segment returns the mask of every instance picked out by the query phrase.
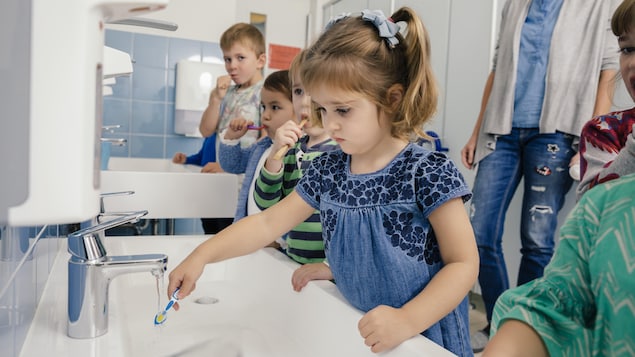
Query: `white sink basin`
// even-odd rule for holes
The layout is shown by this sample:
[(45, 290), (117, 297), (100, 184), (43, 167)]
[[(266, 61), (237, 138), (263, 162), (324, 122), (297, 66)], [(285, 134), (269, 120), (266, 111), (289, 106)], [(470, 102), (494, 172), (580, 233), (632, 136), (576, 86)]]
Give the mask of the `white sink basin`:
[[(270, 357), (375, 356), (364, 343), (357, 330), (357, 323), (363, 314), (345, 301), (332, 283), (326, 281), (312, 282), (301, 292), (294, 292), (291, 287), (291, 273), (299, 266), (277, 251), (269, 247), (246, 256), (207, 266), (193, 294), (180, 302), (182, 308), (178, 311), (170, 310), (164, 324), (157, 327), (152, 323), (159, 306), (166, 304), (165, 287), (160, 287), (161, 305), (158, 304), (157, 283), (151, 273), (138, 273), (117, 277), (111, 284), (110, 295), (109, 330), (104, 336), (86, 341), (66, 337), (66, 290), (67, 282), (66, 265), (68, 254), (59, 254), (24, 346), (21, 356), (217, 356)], [(111, 254), (166, 253), (169, 257), (168, 272), (205, 238), (201, 236), (143, 237), (107, 237), (104, 243)], [(422, 336), (416, 336), (380, 356), (453, 356), (449, 352)], [(196, 303), (199, 298), (206, 298), (216, 303)]]
[(108, 170), (121, 171), (161, 172), (179, 172), (200, 173), (201, 167), (194, 165), (189, 165), (175, 164), (169, 159), (138, 158), (116, 157), (111, 157), (108, 162)]
[(215, 174), (201, 173), (199, 166), (174, 164), (168, 159), (132, 158), (111, 157), (108, 166), (108, 170), (101, 171), (101, 193), (128, 191), (134, 191), (135, 195), (127, 196), (108, 197), (104, 199), (104, 209), (109, 212), (148, 210), (148, 214), (143, 218), (198, 218), (202, 217), (211, 218), (221, 217), (230, 218), (234, 216), (237, 202), (238, 189), (238, 175), (222, 173)]

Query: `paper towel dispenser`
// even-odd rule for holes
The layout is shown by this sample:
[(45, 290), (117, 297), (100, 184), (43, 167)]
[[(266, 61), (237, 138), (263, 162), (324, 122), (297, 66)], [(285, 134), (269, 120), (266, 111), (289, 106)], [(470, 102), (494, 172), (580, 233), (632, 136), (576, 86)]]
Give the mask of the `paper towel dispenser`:
[(116, 77), (129, 75), (133, 72), (132, 61), (129, 54), (125, 52), (106, 46), (104, 46), (103, 61), (103, 83), (102, 96), (108, 96), (113, 94), (112, 86), (116, 84)]
[(182, 60), (177, 63), (176, 71), (175, 96), (175, 125), (174, 129), (175, 133), (190, 136), (201, 136), (199, 129), (199, 125), (201, 117), (209, 102), (209, 96), (212, 90), (216, 85), (217, 78), (227, 74), (224, 64), (210, 63)]
[(104, 45), (103, 60), (103, 79), (114, 78), (123, 75), (130, 75), (133, 70), (131, 56), (127, 53)]

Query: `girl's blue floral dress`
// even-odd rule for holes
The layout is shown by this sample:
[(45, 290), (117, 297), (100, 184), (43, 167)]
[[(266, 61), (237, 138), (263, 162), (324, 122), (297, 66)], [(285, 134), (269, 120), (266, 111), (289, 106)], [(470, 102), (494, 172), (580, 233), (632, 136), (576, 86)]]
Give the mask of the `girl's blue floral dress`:
[[(471, 193), (461, 174), (453, 162), (442, 153), (431, 151), (415, 144), (409, 144), (383, 169), (373, 173), (356, 175), (350, 173), (350, 156), (338, 149), (324, 154), (315, 159), (296, 187), (298, 194), (313, 207), (320, 210), (326, 256), (339, 290), (352, 305), (365, 312), (381, 305), (400, 307), (417, 295), (443, 266), (436, 238), (428, 219), (432, 211), (449, 200), (459, 197), (465, 202), (471, 197)], [(469, 339), (467, 296), (456, 309), (421, 334), (459, 356), (472, 355)]]

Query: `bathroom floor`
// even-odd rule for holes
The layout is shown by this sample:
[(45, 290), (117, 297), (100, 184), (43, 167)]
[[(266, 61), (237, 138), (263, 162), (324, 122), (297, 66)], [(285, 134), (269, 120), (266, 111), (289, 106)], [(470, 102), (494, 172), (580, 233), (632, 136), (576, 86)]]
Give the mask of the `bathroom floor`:
[[(483, 328), (487, 323), (484, 306), (481, 295), (474, 293), (470, 293), (469, 297), (471, 305), (472, 303), (475, 308), (470, 309), (469, 315), (470, 323), (470, 332), (473, 333)], [(474, 356), (478, 357), (482, 355), (482, 353), (475, 353)]]

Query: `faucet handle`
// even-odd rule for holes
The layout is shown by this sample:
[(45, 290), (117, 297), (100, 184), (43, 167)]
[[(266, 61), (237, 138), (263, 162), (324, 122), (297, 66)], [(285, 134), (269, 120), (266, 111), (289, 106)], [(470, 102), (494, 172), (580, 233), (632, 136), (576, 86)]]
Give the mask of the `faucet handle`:
[(71, 259), (83, 261), (96, 261), (105, 259), (107, 255), (107, 252), (99, 236), (100, 232), (95, 232), (90, 234), (80, 235), (75, 235), (75, 233), (68, 236), (68, 252), (72, 255)]
[(117, 124), (115, 125), (106, 125), (102, 126), (102, 131), (113, 133), (114, 133), (114, 129), (117, 129), (121, 127), (121, 125)]
[(135, 191), (129, 190), (127, 191), (120, 191), (112, 192), (100, 193), (100, 197), (108, 197), (126, 195), (131, 195), (135, 193)]
[(120, 146), (124, 146), (127, 142), (127, 139), (123, 138), (107, 138), (101, 137), (103, 138), (100, 138), (101, 143), (109, 143), (112, 145)]
[(101, 260), (105, 258), (107, 254), (100, 237), (105, 230), (130, 222), (136, 222), (148, 213), (147, 209), (142, 211), (132, 212), (127, 215), (118, 217), (114, 219), (71, 233), (68, 237), (68, 252), (76, 259), (84, 261), (90, 261)]

